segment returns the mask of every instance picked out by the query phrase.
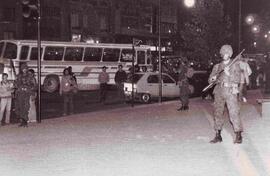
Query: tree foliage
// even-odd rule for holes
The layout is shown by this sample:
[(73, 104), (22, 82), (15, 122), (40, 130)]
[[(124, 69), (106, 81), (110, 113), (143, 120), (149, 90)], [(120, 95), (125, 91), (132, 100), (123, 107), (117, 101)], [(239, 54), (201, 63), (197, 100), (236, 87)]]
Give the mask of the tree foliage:
[(223, 44), (228, 43), (231, 39), (231, 31), (230, 33), (231, 23), (229, 17), (224, 15), (223, 4), (218, 0), (199, 0), (193, 10), (191, 8), (191, 16), (190, 20), (184, 23), (184, 26), (180, 33), (182, 41), (182, 47), (181, 45), (182, 52), (186, 56), (191, 59), (204, 62), (208, 61), (210, 59), (214, 59), (214, 57), (218, 52), (220, 48)]

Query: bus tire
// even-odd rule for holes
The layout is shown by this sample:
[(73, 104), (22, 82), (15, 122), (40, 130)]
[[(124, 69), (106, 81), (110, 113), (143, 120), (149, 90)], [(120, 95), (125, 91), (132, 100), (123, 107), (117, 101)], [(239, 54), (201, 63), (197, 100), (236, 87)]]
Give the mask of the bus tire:
[(59, 90), (59, 86), (60, 82), (59, 77), (56, 75), (50, 75), (46, 77), (43, 83), (43, 90), (47, 92), (52, 93), (58, 90)]
[(147, 104), (150, 103), (151, 99), (151, 95), (147, 93), (143, 93), (141, 96), (141, 100), (142, 102)]

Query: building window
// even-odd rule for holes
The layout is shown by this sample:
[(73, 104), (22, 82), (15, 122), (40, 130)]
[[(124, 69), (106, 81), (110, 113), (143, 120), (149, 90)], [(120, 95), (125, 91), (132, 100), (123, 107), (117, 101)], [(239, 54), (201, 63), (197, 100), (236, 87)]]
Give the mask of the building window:
[(42, 15), (48, 17), (46, 16), (51, 17), (60, 17), (61, 15), (61, 9), (58, 7), (43, 7), (42, 11)]
[(101, 15), (100, 18), (100, 30), (103, 31), (108, 31), (108, 21), (105, 15)]
[(3, 36), (4, 39), (14, 39), (14, 32), (8, 31), (4, 31)]
[(71, 27), (74, 28), (79, 27), (79, 14), (75, 13), (72, 13), (71, 16)]
[(88, 16), (87, 15), (83, 15), (83, 27), (86, 28), (88, 27)]
[(15, 9), (13, 8), (2, 8), (2, 17), (1, 21), (14, 21), (15, 19)]

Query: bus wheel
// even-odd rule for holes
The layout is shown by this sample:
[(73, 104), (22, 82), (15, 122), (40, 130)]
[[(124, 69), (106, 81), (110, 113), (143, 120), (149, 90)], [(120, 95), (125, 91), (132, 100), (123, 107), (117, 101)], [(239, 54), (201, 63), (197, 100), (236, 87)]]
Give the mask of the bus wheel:
[(59, 88), (59, 81), (60, 83), (58, 76), (52, 75), (48, 76), (47, 76), (44, 81), (43, 86), (43, 90), (47, 92), (52, 93), (58, 90)]
[(144, 103), (150, 103), (151, 98), (150, 94), (144, 93), (141, 95), (141, 101)]

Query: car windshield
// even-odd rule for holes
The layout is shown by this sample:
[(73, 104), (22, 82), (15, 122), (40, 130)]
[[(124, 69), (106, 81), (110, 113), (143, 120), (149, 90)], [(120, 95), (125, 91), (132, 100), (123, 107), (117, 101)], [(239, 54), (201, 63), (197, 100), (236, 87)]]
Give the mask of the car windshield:
[(133, 78), (132, 75), (133, 74), (128, 74), (128, 77), (126, 82), (131, 83), (132, 83), (132, 79), (133, 81), (133, 83), (137, 83), (143, 75), (144, 74), (134, 74)]

